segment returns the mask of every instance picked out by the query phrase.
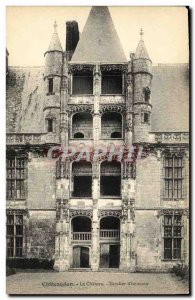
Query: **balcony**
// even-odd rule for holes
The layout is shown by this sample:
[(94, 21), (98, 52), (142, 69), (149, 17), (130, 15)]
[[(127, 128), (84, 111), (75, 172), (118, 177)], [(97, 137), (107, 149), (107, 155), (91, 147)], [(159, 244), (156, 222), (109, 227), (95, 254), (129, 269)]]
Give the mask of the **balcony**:
[(91, 240), (91, 232), (73, 232), (72, 235), (72, 240), (77, 241), (87, 241)]
[(111, 240), (109, 239), (119, 240), (120, 238), (120, 230), (111, 229), (107, 230), (109, 229), (101, 229), (100, 232), (100, 239), (106, 239)]

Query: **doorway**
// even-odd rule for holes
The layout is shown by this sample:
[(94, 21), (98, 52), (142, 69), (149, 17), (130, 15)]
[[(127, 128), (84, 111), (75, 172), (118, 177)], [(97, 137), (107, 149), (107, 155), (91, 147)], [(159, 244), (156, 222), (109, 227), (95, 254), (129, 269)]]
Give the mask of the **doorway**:
[(113, 245), (107, 244), (101, 244), (100, 249), (100, 268), (119, 268), (120, 254), (120, 245), (114, 244)]
[(89, 268), (89, 248), (87, 247), (79, 246), (75, 246), (73, 249), (73, 268)]

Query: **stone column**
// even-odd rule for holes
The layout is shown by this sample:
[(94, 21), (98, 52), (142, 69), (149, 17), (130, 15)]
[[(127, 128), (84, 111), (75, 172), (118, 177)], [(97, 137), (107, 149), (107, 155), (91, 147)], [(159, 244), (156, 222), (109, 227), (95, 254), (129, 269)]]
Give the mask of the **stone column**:
[(100, 68), (99, 64), (96, 64), (94, 72), (94, 80), (93, 84), (94, 96), (94, 106), (93, 125), (93, 129), (94, 147), (95, 147), (99, 144), (99, 140), (101, 132), (101, 117), (99, 111), (99, 105), (101, 89), (101, 77)]
[(122, 179), (123, 183), (122, 196), (122, 211), (121, 234), (121, 252), (120, 269), (126, 271), (133, 271), (135, 268), (135, 262), (134, 255), (135, 257), (134, 234), (135, 226), (134, 209), (135, 187), (136, 168), (135, 162), (124, 162), (122, 166)]
[(91, 250), (91, 268), (93, 271), (97, 271), (99, 268), (99, 258), (100, 254), (99, 245), (99, 229), (97, 217), (97, 208), (94, 208), (93, 211), (93, 216), (92, 229), (92, 233)]
[(69, 241), (69, 237), (70, 233), (69, 227), (69, 177), (70, 173), (69, 170), (70, 166), (69, 161), (59, 160), (58, 165), (59, 169), (57, 173), (56, 188), (56, 229), (55, 252), (55, 260), (54, 269), (60, 271), (64, 271), (69, 269), (70, 267)]
[(69, 247), (69, 220), (68, 205), (68, 201), (64, 200), (62, 200), (58, 202), (57, 209), (57, 218), (56, 229), (55, 250), (55, 258), (54, 269), (58, 271), (65, 271), (69, 269), (70, 268)]

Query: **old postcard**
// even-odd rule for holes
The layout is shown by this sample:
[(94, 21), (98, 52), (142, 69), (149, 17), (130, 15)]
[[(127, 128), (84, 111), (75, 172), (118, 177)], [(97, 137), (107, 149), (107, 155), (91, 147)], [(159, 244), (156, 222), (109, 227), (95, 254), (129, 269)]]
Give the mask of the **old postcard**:
[(170, 295), (189, 294), (189, 100), (189, 60), (188, 7), (116, 7), (96, 6), (90, 7), (8, 6), (7, 10), (6, 73), (6, 169), (7, 267), (7, 294), (116, 295)]

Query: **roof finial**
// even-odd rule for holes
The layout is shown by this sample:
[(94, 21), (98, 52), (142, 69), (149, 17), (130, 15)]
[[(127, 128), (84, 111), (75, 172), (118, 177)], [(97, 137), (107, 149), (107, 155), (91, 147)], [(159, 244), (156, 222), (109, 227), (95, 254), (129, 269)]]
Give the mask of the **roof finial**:
[(143, 40), (143, 37), (144, 33), (142, 27), (140, 30), (140, 40)]
[(54, 32), (57, 32), (57, 26), (56, 19), (53, 26), (54, 26)]

